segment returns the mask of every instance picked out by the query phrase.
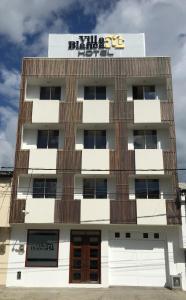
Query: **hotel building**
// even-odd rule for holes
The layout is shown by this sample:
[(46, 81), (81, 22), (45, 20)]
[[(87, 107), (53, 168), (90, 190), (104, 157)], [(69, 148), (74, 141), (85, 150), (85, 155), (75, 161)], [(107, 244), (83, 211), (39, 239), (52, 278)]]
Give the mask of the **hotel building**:
[(145, 54), (144, 34), (99, 34), (89, 35), (51, 34), (49, 38), (49, 46), (48, 57), (23, 58), (17, 140), (10, 217), (10, 222), (12, 227), (7, 286), (33, 287), (105, 287), (117, 285), (170, 287), (173, 280), (180, 281), (182, 289), (186, 289), (185, 266), (185, 254), (186, 244), (182, 238), (180, 201), (177, 193), (176, 152), (171, 66), (170, 57), (150, 57)]

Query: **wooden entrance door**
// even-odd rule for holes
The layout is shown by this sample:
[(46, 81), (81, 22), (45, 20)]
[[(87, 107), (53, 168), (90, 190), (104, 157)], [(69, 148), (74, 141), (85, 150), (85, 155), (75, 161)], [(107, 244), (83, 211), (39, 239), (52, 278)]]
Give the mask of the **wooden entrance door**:
[(101, 235), (100, 231), (82, 231), (73, 230), (71, 233), (70, 261), (70, 283), (101, 283), (100, 273), (101, 251)]

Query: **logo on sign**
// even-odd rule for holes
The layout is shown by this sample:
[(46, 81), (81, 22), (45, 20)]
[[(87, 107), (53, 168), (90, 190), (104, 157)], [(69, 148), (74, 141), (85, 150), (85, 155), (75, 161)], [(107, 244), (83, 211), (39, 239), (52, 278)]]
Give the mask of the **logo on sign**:
[(82, 56), (89, 57), (93, 56), (98, 57), (96, 56), (107, 57), (112, 56), (115, 54), (110, 52), (110, 48), (117, 49), (124, 49), (125, 47), (125, 42), (123, 38), (121, 35), (115, 34), (112, 35), (108, 35), (104, 37), (99, 37), (99, 39), (97, 35), (80, 35), (78, 41), (69, 41), (68, 44), (68, 50), (78, 50), (78, 57)]

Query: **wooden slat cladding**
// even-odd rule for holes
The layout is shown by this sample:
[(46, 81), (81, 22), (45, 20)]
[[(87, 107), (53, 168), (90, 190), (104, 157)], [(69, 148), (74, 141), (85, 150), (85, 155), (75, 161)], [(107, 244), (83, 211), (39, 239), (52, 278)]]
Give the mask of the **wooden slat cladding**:
[(177, 204), (175, 200), (167, 200), (166, 203), (167, 222), (168, 225), (181, 224), (181, 213), (180, 209)]
[(167, 123), (173, 122), (174, 118), (174, 114), (173, 103), (171, 102), (166, 101), (162, 101), (160, 102), (161, 114), (161, 118), (162, 122)]
[(81, 172), (81, 164), (82, 152), (80, 151), (72, 151), (58, 150), (57, 155), (57, 173), (60, 173), (65, 170), (68, 171), (68, 170), (72, 172), (79, 173)]
[(67, 223), (71, 224), (72, 223), (79, 224), (80, 222), (80, 200), (66, 201), (62, 200), (58, 200), (56, 201), (55, 202), (55, 207), (54, 222), (57, 223)]
[(68, 101), (69, 102), (64, 103), (60, 103), (59, 106), (59, 123), (66, 123), (71, 122), (78, 123), (82, 123), (83, 104), (83, 103), (76, 103)]
[(20, 113), (20, 119), (22, 124), (27, 123), (32, 123), (32, 114), (33, 106), (33, 102), (29, 101), (27, 102), (23, 102), (21, 106)]
[(171, 75), (170, 58), (166, 57), (146, 57), (142, 58), (104, 59), (66, 59), (32, 58), (25, 58), (23, 62), (23, 74), (27, 76), (31, 75), (40, 76), (60, 76), (75, 75), (83, 77), (92, 76), (97, 76), (101, 77), (110, 76), (138, 76), (147, 77), (158, 76)]
[(15, 165), (15, 169), (17, 174), (26, 174), (28, 173), (29, 161), (29, 150), (17, 150), (16, 153)]
[(11, 204), (10, 215), (10, 221), (11, 225), (13, 223), (24, 223), (25, 217), (25, 213), (23, 212), (25, 209), (26, 201), (23, 199), (20, 199), (16, 200), (12, 200)]
[(176, 152), (168, 151), (163, 151), (163, 155), (164, 169), (166, 174), (172, 174), (173, 170), (175, 173), (176, 169)]
[(120, 152), (112, 150), (110, 152), (110, 169), (113, 170), (119, 171), (120, 170), (127, 171), (131, 174), (135, 174), (135, 151), (133, 150), (129, 150), (125, 151), (121, 150)]
[(137, 224), (136, 204), (136, 202), (135, 200), (125, 201), (117, 201), (114, 200), (110, 201), (110, 223), (113, 224)]

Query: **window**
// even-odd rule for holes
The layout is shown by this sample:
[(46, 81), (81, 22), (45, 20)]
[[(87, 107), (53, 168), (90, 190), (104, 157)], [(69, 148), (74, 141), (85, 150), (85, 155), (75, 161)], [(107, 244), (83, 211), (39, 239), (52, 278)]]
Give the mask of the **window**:
[(100, 179), (94, 179), (88, 178), (90, 179), (84, 179), (83, 182), (83, 198), (107, 198), (107, 179), (103, 179), (99, 178)]
[(125, 235), (126, 238), (130, 238), (131, 237), (131, 233), (127, 232)]
[(84, 89), (84, 99), (87, 100), (106, 100), (106, 87), (104, 86), (85, 86)]
[(143, 233), (143, 238), (148, 238), (148, 233)]
[(59, 87), (40, 87), (40, 100), (60, 100), (61, 98), (61, 87), (57, 86)]
[(37, 148), (45, 148), (56, 149), (58, 148), (59, 132), (58, 130), (38, 130), (37, 143)]
[(154, 233), (154, 239), (159, 239), (159, 233)]
[(147, 100), (151, 99), (150, 100), (156, 99), (156, 98), (155, 86), (154, 85), (150, 86), (152, 85), (148, 86), (133, 86), (133, 97), (134, 101), (136, 99), (142, 100), (141, 99)]
[(157, 149), (157, 131), (155, 130), (134, 130), (134, 149)]
[(57, 180), (56, 178), (47, 179), (39, 178), (35, 178), (33, 181), (33, 198), (56, 198), (56, 194)]
[(150, 199), (159, 198), (159, 180), (157, 179), (136, 179), (135, 182), (135, 192), (136, 198), (142, 198), (146, 199), (146, 198)]
[(120, 238), (120, 232), (115, 232), (115, 238)]
[(58, 265), (58, 253), (59, 235), (59, 231), (57, 230), (28, 230), (27, 243), (26, 263), (26, 267), (57, 267)]
[(84, 130), (84, 149), (106, 149), (106, 131), (104, 130)]

